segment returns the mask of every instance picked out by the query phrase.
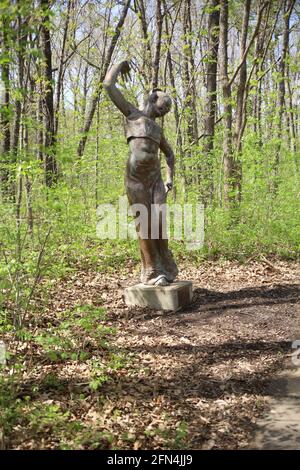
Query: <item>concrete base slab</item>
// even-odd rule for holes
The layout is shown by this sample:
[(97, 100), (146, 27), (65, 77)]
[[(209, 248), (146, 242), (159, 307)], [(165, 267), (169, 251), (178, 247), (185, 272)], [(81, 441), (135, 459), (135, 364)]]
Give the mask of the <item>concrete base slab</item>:
[(159, 310), (171, 310), (176, 311), (192, 302), (192, 282), (188, 281), (177, 281), (167, 286), (154, 286), (139, 284), (129, 287), (125, 289), (125, 302), (127, 306), (133, 306), (148, 307)]

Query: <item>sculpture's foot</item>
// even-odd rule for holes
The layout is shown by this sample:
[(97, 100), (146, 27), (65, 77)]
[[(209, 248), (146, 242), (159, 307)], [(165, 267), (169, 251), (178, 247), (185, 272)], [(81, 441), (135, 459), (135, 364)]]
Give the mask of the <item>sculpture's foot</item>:
[(155, 282), (155, 285), (158, 286), (166, 286), (170, 285), (170, 281), (169, 283), (167, 279), (165, 276), (163, 276)]
[(150, 280), (145, 284), (149, 285), (162, 286), (166, 286), (170, 285), (171, 281), (170, 283), (165, 275), (162, 274), (158, 276), (157, 277)]

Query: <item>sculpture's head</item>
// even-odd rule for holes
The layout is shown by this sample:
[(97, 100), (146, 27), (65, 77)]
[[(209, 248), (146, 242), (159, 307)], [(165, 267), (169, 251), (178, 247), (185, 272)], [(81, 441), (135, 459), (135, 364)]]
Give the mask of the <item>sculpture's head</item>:
[(151, 93), (148, 98), (147, 107), (152, 117), (161, 117), (163, 116), (170, 111), (172, 103), (171, 99), (168, 94), (157, 88), (156, 88), (151, 91)]

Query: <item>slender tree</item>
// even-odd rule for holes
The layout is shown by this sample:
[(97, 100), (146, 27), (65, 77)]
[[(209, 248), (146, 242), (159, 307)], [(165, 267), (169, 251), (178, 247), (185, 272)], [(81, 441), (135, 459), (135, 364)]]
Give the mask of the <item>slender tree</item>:
[(40, 31), (41, 39), (41, 45), (43, 53), (43, 68), (42, 66), (44, 92), (43, 97), (44, 112), (45, 132), (44, 146), (45, 150), (44, 154), (45, 174), (45, 182), (48, 187), (52, 187), (57, 180), (58, 174), (58, 169), (56, 160), (55, 149), (56, 140), (55, 135), (54, 99), (53, 81), (52, 72), (52, 53), (50, 33), (49, 25), (50, 21), (50, 14), (51, 0), (40, 0), (40, 5), (42, 14), (42, 18)]
[(93, 92), (91, 101), (90, 108), (87, 114), (84, 125), (81, 131), (82, 136), (79, 143), (77, 150), (78, 157), (81, 157), (83, 155), (89, 131), (91, 127), (93, 119), (102, 90), (102, 84), (106, 74), (111, 62), (111, 59), (121, 32), (121, 30), (125, 21), (130, 4), (131, 0), (126, 0), (118, 22), (113, 33), (110, 45), (106, 55), (104, 63), (102, 64), (100, 76), (97, 81), (95, 88)]
[(224, 178), (224, 185), (223, 189), (224, 193), (224, 201), (226, 206), (228, 206), (233, 197), (234, 179), (234, 164), (232, 138), (232, 99), (231, 86), (228, 73), (228, 0), (221, 0), (220, 5), (221, 5), (220, 14), (220, 72), (221, 78), (223, 99), (224, 115), (224, 135), (223, 156)]
[(144, 85), (145, 89), (144, 91), (145, 97), (148, 95), (150, 87), (151, 77), (152, 59), (152, 55), (150, 39), (148, 28), (148, 24), (146, 14), (146, 9), (144, 0), (136, 0), (136, 10), (140, 21), (143, 39), (143, 43), (142, 64), (140, 71), (144, 81)]
[[(207, 183), (210, 201), (212, 202), (214, 191), (214, 183), (211, 164), (213, 160), (214, 141), (217, 99), (217, 67), (219, 43), (219, 30), (220, 8), (220, 0), (210, 0), (208, 6), (209, 10), (208, 19), (208, 50), (206, 60), (206, 110), (204, 118), (204, 140), (203, 151), (205, 155), (205, 161), (202, 168), (203, 174), (203, 178)], [(203, 202), (207, 204), (208, 198), (207, 190), (203, 188)]]
[(62, 42), (61, 51), (58, 70), (58, 74), (56, 82), (56, 100), (54, 126), (54, 132), (56, 137), (58, 131), (59, 115), (60, 105), (63, 85), (63, 81), (65, 70), (65, 58), (69, 26), (70, 22), (71, 12), (74, 7), (74, 0), (68, 0), (67, 5), (66, 16), (64, 25), (63, 30), (63, 35)]
[(281, 58), (279, 64), (279, 75), (280, 73), (278, 88), (278, 142), (276, 150), (274, 165), (274, 190), (276, 191), (278, 187), (279, 168), (280, 160), (280, 151), (282, 147), (283, 129), (283, 121), (285, 102), (286, 92), (287, 68), (287, 64), (286, 64), (289, 51), (290, 23), (291, 14), (296, 0), (285, 0), (283, 8), (283, 20), (284, 26), (282, 43), (282, 47)]
[(1, 22), (1, 74), (0, 91), (1, 95), (0, 97), (1, 101), (0, 114), (0, 125), (2, 136), (0, 144), (0, 163), (1, 161), (0, 181), (3, 193), (7, 195), (8, 188), (9, 172), (8, 168), (9, 162), (11, 132), (10, 127), (10, 60), (11, 62), (10, 53), (9, 37), (10, 25), (10, 20), (9, 15), (3, 13), (0, 18)]
[(239, 73), (239, 77), (237, 91), (236, 107), (235, 130), (234, 136), (236, 157), (235, 160), (235, 175), (237, 190), (237, 197), (239, 201), (241, 200), (242, 184), (242, 164), (240, 160), (241, 147), (242, 143), (242, 137), (246, 121), (245, 112), (246, 114), (245, 104), (245, 100), (247, 77), (247, 60), (243, 60), (246, 50), (250, 14), (251, 0), (245, 0), (244, 7), (240, 45), (240, 59), (242, 63)]
[(155, 51), (153, 65), (152, 84), (152, 88), (156, 88), (158, 87), (159, 75), (159, 70), (161, 51), (161, 41), (162, 33), (163, 19), (162, 4), (161, 0), (156, 0), (156, 15), (157, 33), (155, 47)]
[(183, 15), (184, 49), (184, 76), (185, 98), (185, 102), (187, 118), (187, 124), (188, 152), (190, 152), (191, 145), (196, 145), (198, 141), (198, 128), (196, 102), (195, 68), (194, 56), (192, 42), (192, 30), (193, 32), (191, 16), (191, 0), (188, 0), (183, 3), (184, 10)]

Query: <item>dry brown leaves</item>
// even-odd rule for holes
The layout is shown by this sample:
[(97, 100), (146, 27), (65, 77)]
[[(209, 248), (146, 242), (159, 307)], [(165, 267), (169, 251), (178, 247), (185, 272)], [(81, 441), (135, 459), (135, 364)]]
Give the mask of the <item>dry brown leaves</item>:
[[(164, 449), (168, 447), (185, 447), (191, 449), (229, 449), (244, 448), (249, 445), (257, 418), (261, 416), (267, 405), (269, 380), (282, 366), (284, 357), (290, 352), (290, 343), (299, 330), (299, 273), (297, 264), (265, 260), (244, 265), (233, 262), (205, 262), (201, 266), (182, 269), (180, 278), (194, 281), (194, 300), (189, 307), (177, 313), (152, 311), (148, 309), (128, 308), (123, 301), (123, 288), (137, 281), (137, 267), (133, 274), (131, 268), (120, 276), (118, 272), (107, 275), (90, 272), (78, 272), (67, 280), (53, 285), (51, 299), (40, 313), (40, 322), (55, 322), (57, 314), (79, 304), (104, 305), (108, 310), (108, 324), (117, 326), (117, 334), (113, 340), (114, 347), (126, 352), (130, 360), (130, 366), (119, 370), (110, 382), (94, 393), (85, 391), (85, 400), (78, 400), (77, 386), (82, 394), (90, 371), (84, 363), (69, 362), (58, 365), (41, 365), (35, 369), (35, 380), (52, 370), (60, 377), (64, 385), (63, 392), (49, 389), (40, 400), (51, 400), (70, 412), (72, 417), (97, 430), (110, 432), (115, 437), (107, 447), (137, 449)], [(27, 439), (25, 430), (20, 429), (14, 436), (13, 448), (56, 448), (58, 443), (44, 436), (42, 444), (31, 437)]]

